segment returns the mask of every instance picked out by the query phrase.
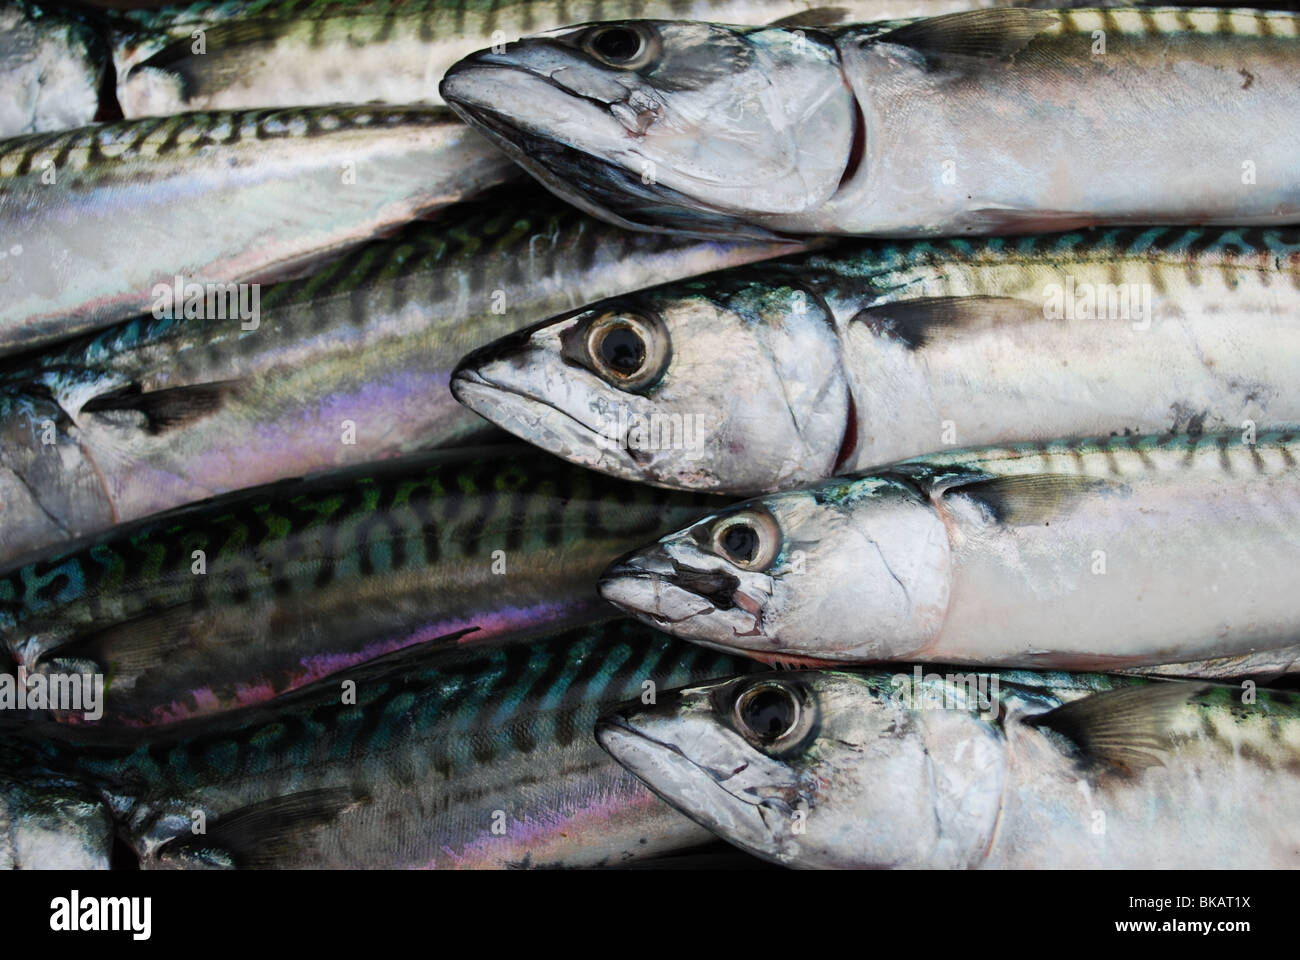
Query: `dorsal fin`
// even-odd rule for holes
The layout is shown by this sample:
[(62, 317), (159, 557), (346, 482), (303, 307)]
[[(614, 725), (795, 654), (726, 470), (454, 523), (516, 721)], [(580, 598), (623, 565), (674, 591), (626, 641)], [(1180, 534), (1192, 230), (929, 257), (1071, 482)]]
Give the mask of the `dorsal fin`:
[(1023, 49), (1034, 37), (1061, 21), (1056, 11), (1019, 8), (993, 8), (959, 12), (915, 21), (873, 38), (871, 42), (896, 44), (909, 47), (929, 57), (953, 56), (991, 60), (1007, 59)]

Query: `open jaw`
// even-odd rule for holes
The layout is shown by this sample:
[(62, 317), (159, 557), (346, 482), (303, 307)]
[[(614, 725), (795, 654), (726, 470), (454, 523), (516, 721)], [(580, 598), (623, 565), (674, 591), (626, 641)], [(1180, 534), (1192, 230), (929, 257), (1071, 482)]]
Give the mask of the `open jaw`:
[(467, 407), (503, 429), (572, 463), (628, 480), (644, 480), (633, 457), (616, 438), (609, 438), (565, 411), (547, 402), (487, 379), (471, 368), (461, 368), (452, 376), (451, 389), (456, 398)]
[(756, 842), (770, 832), (764, 819), (762, 801), (745, 799), (727, 790), (705, 769), (695, 763), (676, 746), (655, 739), (617, 713), (598, 719), (595, 730), (597, 740), (605, 750), (663, 800), (707, 829), (729, 840)]

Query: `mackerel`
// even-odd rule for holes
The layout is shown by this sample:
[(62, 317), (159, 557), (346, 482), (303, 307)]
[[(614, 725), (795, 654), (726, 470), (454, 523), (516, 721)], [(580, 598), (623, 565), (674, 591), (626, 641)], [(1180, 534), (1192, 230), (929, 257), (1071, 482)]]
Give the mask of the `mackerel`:
[(127, 521), (233, 490), (434, 447), (474, 444), (486, 440), (490, 426), (453, 398), (447, 387), (451, 369), (464, 353), (537, 318), (608, 296), (776, 253), (778, 245), (687, 240), (622, 231), (580, 214), (552, 197), (509, 188), (448, 210), (433, 223), (415, 222), (390, 240), (364, 246), (305, 278), (261, 288), (259, 324), (251, 330), (234, 317), (138, 318), (29, 357), (0, 374), (0, 564)]
[[(515, 41), (519, 36), (616, 15), (715, 20), (733, 23), (764, 23), (783, 18), (830, 20), (924, 15), (965, 9), (972, 5), (964, 0), (850, 0), (831, 9), (815, 9), (812, 0), (636, 0), (541, 3), (516, 0), (369, 0), (331, 3), (318, 0), (253, 0), (249, 2), (207, 3), (122, 13), (113, 37), (118, 100), (126, 117), (163, 115), (182, 111), (324, 104), (340, 102), (442, 103), (437, 85), (451, 64), (479, 49)], [(975, 6), (999, 5), (988, 0), (976, 0)]]
[(624, 226), (729, 235), (816, 234), (931, 236), (1054, 231), (1121, 223), (1277, 225), (1300, 221), (1300, 168), (1293, 145), (1300, 140), (1300, 19), (1294, 13), (1179, 8), (1059, 10), (995, 9), (827, 28), (753, 27), (657, 20), (624, 20), (557, 30), (506, 48), (480, 51), (449, 70), (440, 88), (446, 101), (554, 191), (583, 208)]
[(490, 420), (561, 457), (618, 476), (679, 488), (748, 494), (791, 488), (939, 449), (1122, 433), (1213, 432), (1300, 423), (1300, 230), (1285, 229), (1116, 228), (1097, 232), (1025, 237), (858, 243), (682, 282), (601, 303), (504, 339), (464, 359), (452, 382), (457, 397)]
[(126, 525), (0, 575), (0, 641), (20, 668), (68, 687), (74, 675), (105, 678), (101, 720), (66, 700), (51, 705), (58, 720), (112, 726), (160, 725), (265, 701), (355, 665), (416, 645), (448, 647), (489, 643), (613, 616), (594, 588), (599, 571), (625, 549), (704, 514), (708, 497), (659, 491), (605, 478), (517, 448), (432, 453), (254, 489)]
[(634, 703), (602, 718), (597, 729), (602, 745), (663, 798), (723, 838), (769, 861), (801, 868), (1014, 869), (1253, 869), (1300, 867), (1300, 699), (1296, 692), (1063, 674), (957, 674), (921, 667), (904, 673), (837, 671), (763, 675), (693, 686), (660, 698), (655, 707)]
[[(707, 842), (709, 835), (657, 799), (602, 752), (590, 733), (597, 715), (619, 700), (635, 696), (653, 699), (656, 690), (726, 675), (744, 665), (623, 621), (502, 648), (418, 656), (349, 672), (276, 704), (250, 709), (209, 724), (187, 726), (123, 740), (80, 729), (29, 743), (27, 762), (85, 779), (113, 807), (120, 835), (136, 850), (142, 867), (409, 868), (581, 867), (614, 865)], [(18, 753), (14, 738), (0, 745)], [(193, 831), (201, 816), (205, 833)]]
[[(249, 323), (256, 321), (256, 291), (232, 287), (295, 274), (328, 255), (510, 178), (513, 168), (499, 153), (440, 108), (382, 107), (334, 107), (312, 109), (188, 114), (170, 118), (123, 121), (64, 132), (13, 138), (0, 144), (0, 229), (5, 257), (0, 260), (0, 353), (33, 346), (148, 312), (156, 316), (216, 307)], [(211, 290), (206, 284), (232, 284)]]
[(47, 870), (108, 870), (110, 865), (112, 838), (112, 820), (107, 806), (98, 798), (75, 786), (25, 775), (19, 778), (0, 775), (0, 870), (42, 869)]
[(94, 122), (99, 111), (99, 93), (104, 72), (111, 69), (108, 46), (100, 32), (81, 15), (60, 10), (43, 8), (26, 0), (3, 0), (0, 4), (0, 137), (77, 127)]
[(681, 637), (773, 662), (914, 660), (1039, 668), (1110, 669), (1244, 655), (1300, 644), (1300, 611), (1287, 584), (1300, 558), (1300, 442), (1294, 433), (1127, 437), (1038, 443), (929, 455), (853, 477), (743, 502), (666, 537), (615, 564), (602, 579), (601, 594), (620, 607)]
[(1279, 682), (1291, 674), (1300, 673), (1300, 644), (1277, 648), (1260, 650), (1246, 654), (1155, 666), (1118, 669), (1117, 673), (1188, 679), (1209, 679), (1224, 682), (1243, 682), (1248, 679), (1257, 683)]

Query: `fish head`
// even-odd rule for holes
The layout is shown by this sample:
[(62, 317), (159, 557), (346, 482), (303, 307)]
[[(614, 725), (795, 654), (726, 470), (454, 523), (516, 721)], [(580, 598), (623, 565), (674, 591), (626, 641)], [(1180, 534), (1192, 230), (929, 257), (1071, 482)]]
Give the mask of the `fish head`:
[(1005, 751), (994, 724), (969, 708), (923, 710), (908, 697), (910, 676), (826, 670), (759, 674), (659, 694), (655, 705), (627, 704), (601, 716), (596, 738), (610, 754), (670, 804), (722, 838), (766, 859), (789, 865), (839, 867), (967, 866), (986, 845), (998, 810)]
[(780, 665), (811, 665), (919, 658), (938, 632), (947, 608), (951, 577), (950, 545), (944, 524), (926, 498), (904, 479), (883, 475), (843, 480), (739, 503), (619, 559), (601, 576), (600, 594), (624, 611), (684, 639)]
[(760, 228), (744, 231), (740, 225), (750, 214), (794, 214), (818, 207), (838, 189), (854, 151), (856, 107), (833, 44), (812, 31), (740, 27), (691, 22), (628, 19), (561, 29), (466, 57), (447, 72), (439, 90), (447, 103), (553, 191), (581, 208), (622, 226), (711, 234), (771, 236)]
[(806, 291), (784, 284), (735, 283), (729, 287), (700, 283), (675, 285), (620, 298), (544, 322), (479, 349), (464, 359), (452, 376), (451, 389), (459, 401), (505, 429), (569, 461), (622, 478), (673, 488), (744, 494), (798, 486), (832, 475), (849, 419), (850, 395), (831, 316)]
[(0, 775), (0, 869), (63, 869), (74, 870), (109, 869), (114, 824), (107, 806), (87, 790), (27, 772), (18, 779)]

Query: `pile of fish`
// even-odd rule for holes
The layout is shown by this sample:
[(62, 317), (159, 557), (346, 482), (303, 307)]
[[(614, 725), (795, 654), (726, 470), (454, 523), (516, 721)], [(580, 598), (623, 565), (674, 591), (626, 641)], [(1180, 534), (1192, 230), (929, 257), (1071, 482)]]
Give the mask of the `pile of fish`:
[(400, 868), (687, 867), (719, 839), (744, 852), (705, 863), (815, 868), (1300, 867), (1300, 605), (1289, 593), (1300, 537), (1300, 14), (1278, 10), (947, 0), (642, 0), (543, 5), (529, 0), (225, 0), (141, 10), (1, 0), (0, 42), (0, 868)]

